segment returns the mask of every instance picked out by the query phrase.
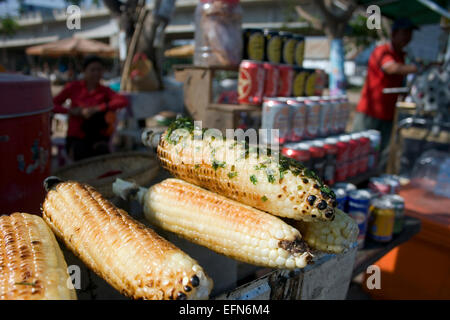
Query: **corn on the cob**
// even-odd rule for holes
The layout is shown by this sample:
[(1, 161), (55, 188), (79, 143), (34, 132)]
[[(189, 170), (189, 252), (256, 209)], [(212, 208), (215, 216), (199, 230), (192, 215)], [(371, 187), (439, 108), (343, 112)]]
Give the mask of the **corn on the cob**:
[(44, 218), (54, 231), (77, 256), (90, 268), (102, 277), (123, 294), (136, 299), (207, 299), (212, 288), (212, 281), (206, 275), (198, 263), (174, 245), (158, 235), (152, 230), (131, 218), (125, 211), (117, 208), (104, 198), (90, 186), (70, 181), (57, 183), (47, 194), (43, 207)]
[[(291, 269), (304, 267), (312, 257), (308, 250), (308, 246), (301, 240), (301, 236), (298, 230), (290, 226), (279, 218), (246, 205), (237, 202), (178, 179), (167, 179), (162, 182), (152, 186), (149, 190), (134, 192), (143, 206), (146, 219), (158, 227), (175, 233), (193, 242), (230, 257), (247, 263), (264, 266)], [(119, 189), (128, 187), (133, 184), (117, 179), (113, 188), (114, 192), (120, 193)]]
[[(218, 139), (210, 135), (205, 137), (201, 140), (194, 140), (194, 134), (197, 130), (189, 120), (183, 119), (177, 119), (161, 137), (157, 150), (158, 157), (163, 167), (179, 178), (256, 208), (278, 216), (299, 220), (310, 221), (320, 220), (327, 221), (333, 219), (336, 202), (334, 193), (311, 171), (302, 166), (299, 162), (284, 157), (280, 155), (278, 161), (276, 157), (268, 152), (258, 155), (258, 148), (252, 148), (245, 144), (231, 139)], [(184, 130), (181, 134), (177, 129)]]
[(357, 223), (345, 213), (338, 209), (337, 208), (334, 220), (330, 222), (323, 222), (319, 221), (311, 222), (296, 221), (292, 224), (299, 229), (303, 236), (305, 241), (313, 248), (318, 250), (336, 253), (340, 253), (349, 248), (356, 240), (359, 231)]
[(76, 299), (76, 294), (69, 277), (66, 263), (54, 235), (44, 221), (39, 216), (23, 213), (14, 213), (9, 216), (0, 216), (0, 300), (59, 300)]

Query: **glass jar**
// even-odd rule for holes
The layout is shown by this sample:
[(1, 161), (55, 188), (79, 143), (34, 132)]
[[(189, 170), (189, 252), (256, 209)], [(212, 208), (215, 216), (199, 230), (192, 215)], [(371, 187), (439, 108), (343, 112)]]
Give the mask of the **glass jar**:
[(200, 0), (195, 12), (195, 43), (194, 64), (198, 66), (238, 66), (242, 57), (242, 48), (243, 44), (241, 28), (242, 18), (242, 9), (238, 0)]

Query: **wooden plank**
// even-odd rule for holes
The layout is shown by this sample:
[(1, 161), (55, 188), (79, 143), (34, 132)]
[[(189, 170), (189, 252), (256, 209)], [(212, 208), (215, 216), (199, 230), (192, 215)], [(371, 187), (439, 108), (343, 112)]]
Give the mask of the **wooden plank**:
[(366, 241), (365, 247), (357, 252), (355, 264), (352, 277), (356, 276), (367, 269), (367, 267), (373, 264), (393, 249), (403, 243), (406, 242), (420, 231), (421, 225), (420, 220), (409, 216), (405, 216), (404, 227), (403, 231), (399, 235), (395, 236), (392, 241), (386, 244), (378, 243), (368, 239)]
[(259, 106), (244, 105), (238, 104), (239, 105), (233, 104), (224, 104), (212, 103), (209, 105), (209, 109), (225, 112), (257, 112), (261, 113), (263, 109)]

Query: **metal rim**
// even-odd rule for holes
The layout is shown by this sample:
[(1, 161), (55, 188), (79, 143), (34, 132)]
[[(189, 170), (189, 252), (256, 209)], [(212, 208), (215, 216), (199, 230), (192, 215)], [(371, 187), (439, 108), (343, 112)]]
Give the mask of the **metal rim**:
[(54, 107), (49, 107), (49, 108), (36, 111), (29, 112), (23, 113), (14, 114), (8, 115), (0, 115), (0, 120), (5, 119), (22, 117), (35, 115), (50, 112), (53, 108)]

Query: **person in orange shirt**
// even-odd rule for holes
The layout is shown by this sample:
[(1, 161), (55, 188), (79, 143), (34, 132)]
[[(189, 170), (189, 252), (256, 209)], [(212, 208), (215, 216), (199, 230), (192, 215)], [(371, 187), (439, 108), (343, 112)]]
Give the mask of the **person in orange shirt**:
[(381, 151), (385, 150), (389, 142), (398, 94), (387, 94), (383, 93), (383, 89), (390, 88), (403, 87), (406, 74), (417, 72), (417, 67), (412, 64), (405, 64), (403, 48), (411, 41), (412, 33), (417, 28), (409, 19), (403, 18), (395, 21), (392, 26), (391, 41), (387, 43), (377, 46), (373, 51), (368, 62), (367, 76), (361, 93), (361, 97), (357, 106), (353, 126), (353, 132), (361, 131), (371, 129), (375, 129), (381, 131)]
[[(109, 149), (108, 145), (111, 132), (107, 122), (111, 112), (129, 105), (126, 97), (116, 93), (109, 88), (100, 84), (103, 75), (104, 67), (103, 62), (98, 56), (88, 56), (83, 63), (83, 71), (84, 75), (83, 80), (68, 83), (58, 95), (54, 97), (54, 113), (63, 113), (69, 115), (69, 119), (68, 130), (66, 140), (66, 149), (70, 157), (75, 161), (90, 157), (108, 153)], [(63, 104), (70, 99), (70, 105), (67, 109)]]

